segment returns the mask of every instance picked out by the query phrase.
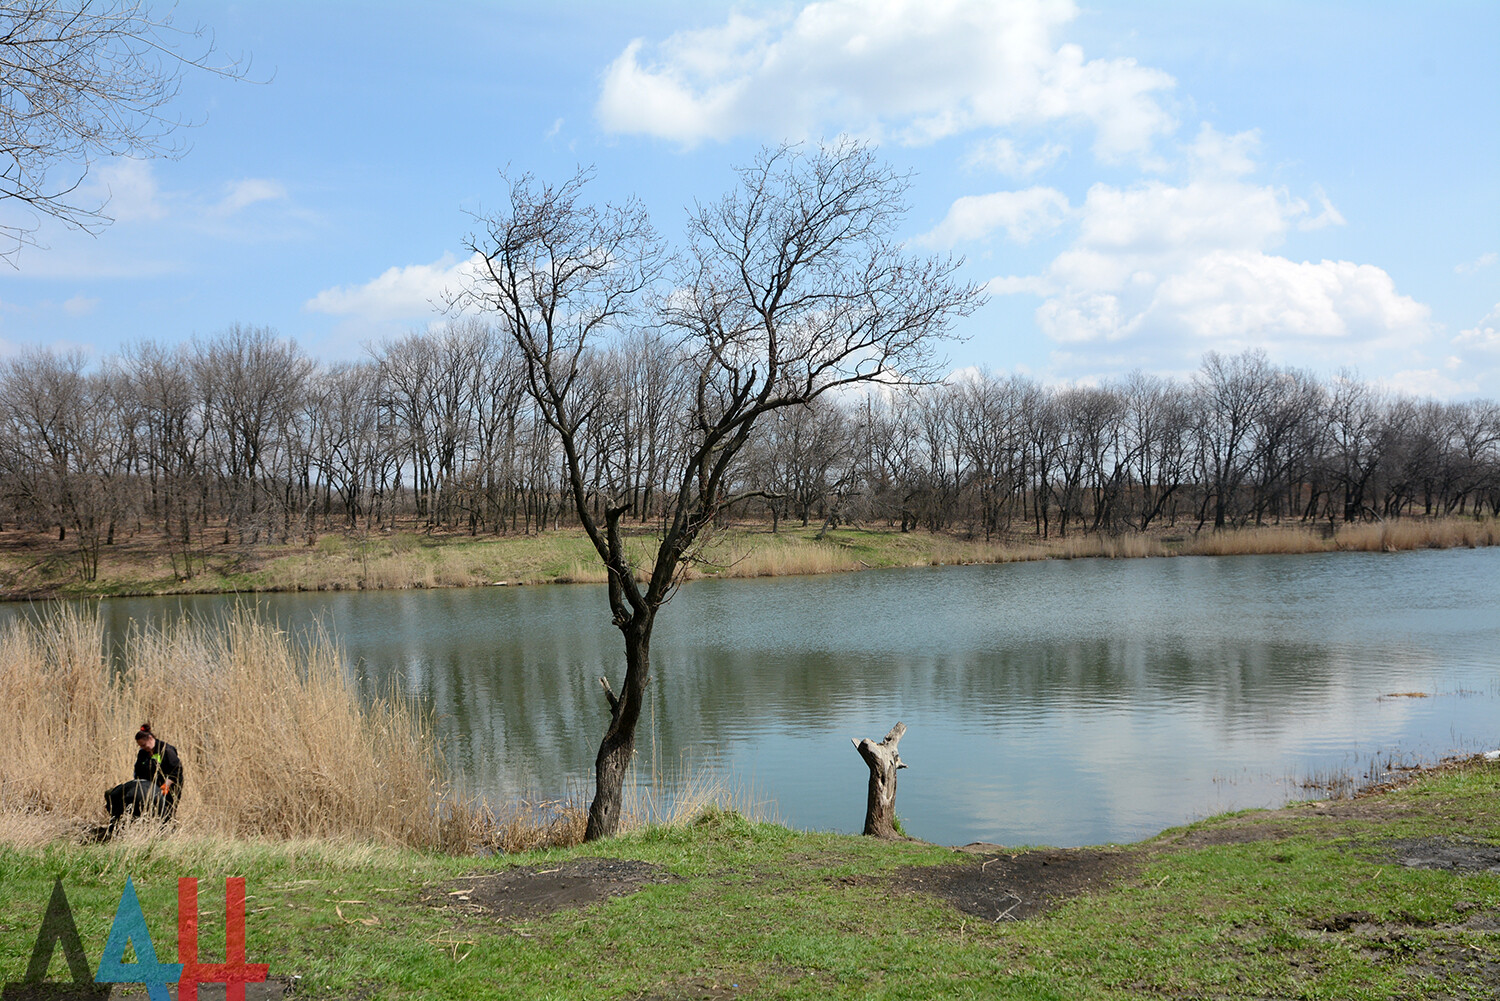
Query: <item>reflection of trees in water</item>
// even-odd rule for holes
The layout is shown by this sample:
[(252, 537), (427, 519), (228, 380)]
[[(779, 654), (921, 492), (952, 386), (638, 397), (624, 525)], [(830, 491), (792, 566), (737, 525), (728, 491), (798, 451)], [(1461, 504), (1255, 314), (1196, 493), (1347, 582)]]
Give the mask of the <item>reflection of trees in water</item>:
[[(971, 734), (1001, 734), (1017, 753), (1041, 753), (1082, 722), (1101, 741), (1119, 728), (1177, 713), (1198, 739), (1296, 736), (1321, 714), (1346, 716), (1350, 698), (1372, 698), (1386, 680), (1428, 671), (1487, 671), (1500, 627), (1474, 611), (1493, 590), (1497, 554), (1478, 551), (1368, 559), (1340, 556), (1031, 565), (693, 584), (669, 604), (653, 648), (655, 669), (637, 757), (638, 771), (650, 771), (653, 741), (659, 765), (710, 764), (781, 734), (856, 760), (844, 738), (882, 731), (899, 717), (927, 716), (928, 730), (913, 729), (912, 741), (930, 738), (935, 720)], [(240, 602), (296, 631), (321, 621), (340, 638), (366, 695), (379, 698), (396, 682), (433, 712), (444, 747), (475, 788), (494, 793), (556, 795), (587, 774), (606, 708), (594, 678), (618, 667), (618, 643), (593, 586), (110, 600), (98, 605), (113, 647), (122, 649), (131, 623), (220, 616)], [(1448, 610), (1449, 618), (1422, 610), (1381, 631), (1405, 607), (1390, 604), (1392, 594), (1417, 595)], [(1466, 615), (1467, 633), (1453, 625), (1451, 615)], [(26, 606), (11, 606), (5, 615), (33, 614)]]

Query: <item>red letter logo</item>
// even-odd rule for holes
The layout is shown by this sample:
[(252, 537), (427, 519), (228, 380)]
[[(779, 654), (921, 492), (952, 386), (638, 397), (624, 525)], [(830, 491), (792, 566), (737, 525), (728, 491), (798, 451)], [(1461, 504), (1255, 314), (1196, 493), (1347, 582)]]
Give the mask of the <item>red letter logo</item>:
[(222, 983), (226, 985), (226, 1001), (245, 1001), (245, 983), (267, 980), (268, 964), (250, 964), (246, 962), (245, 927), (245, 877), (226, 877), (226, 933), (225, 962), (221, 964), (205, 964), (198, 961), (197, 892), (197, 877), (179, 878), (178, 905), (178, 960), (183, 966), (178, 991), (178, 1001), (198, 1001), (197, 984), (202, 983)]

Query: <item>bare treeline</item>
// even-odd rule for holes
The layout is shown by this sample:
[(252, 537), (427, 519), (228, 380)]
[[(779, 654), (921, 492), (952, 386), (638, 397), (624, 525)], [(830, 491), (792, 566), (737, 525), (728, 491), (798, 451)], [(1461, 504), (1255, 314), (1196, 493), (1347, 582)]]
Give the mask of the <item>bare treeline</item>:
[[(83, 354), (28, 350), (0, 366), (0, 515), (6, 526), (46, 530), (75, 545), (85, 579), (94, 579), (101, 550), (123, 536), (160, 537), (185, 577), (211, 544), (288, 542), (326, 530), (384, 530), (400, 525), (477, 534), (536, 532), (571, 524), (556, 439), (525, 390), (525, 369), (511, 339), (475, 319), (387, 343), (359, 363), (321, 364), (269, 330), (241, 326), (173, 348), (142, 342), (94, 365)], [(1209, 354), (1189, 381), (1139, 374), (1099, 387), (1049, 387), (1022, 376), (972, 375), (944, 384), (818, 401), (777, 415), (742, 454), (731, 490), (761, 492), (741, 512), (771, 523), (888, 525), (993, 537), (1021, 531), (1042, 536), (1346, 520), (1500, 512), (1500, 407), (1490, 401), (1444, 403), (1392, 395), (1351, 377), (1322, 380), (1249, 353), (1231, 357)], [(685, 439), (682, 422), (689, 386), (669, 336), (642, 330), (582, 360), (579, 376), (591, 386), (583, 461), (593, 498), (626, 497), (633, 517), (647, 523), (659, 515), (662, 478)]]

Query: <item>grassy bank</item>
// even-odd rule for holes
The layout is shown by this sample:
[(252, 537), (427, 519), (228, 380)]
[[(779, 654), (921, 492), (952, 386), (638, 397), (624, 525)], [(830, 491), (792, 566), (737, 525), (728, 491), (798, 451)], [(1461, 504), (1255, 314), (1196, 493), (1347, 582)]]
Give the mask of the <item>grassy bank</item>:
[[(587, 539), (577, 529), (540, 534), (479, 537), (408, 532), (323, 534), (308, 545), (211, 546), (196, 559), (193, 577), (180, 578), (169, 555), (151, 539), (138, 537), (104, 549), (96, 582), (80, 580), (76, 558), (65, 544), (34, 533), (0, 532), (0, 599), (157, 594), (427, 588), (602, 581), (603, 573)], [(1025, 533), (990, 542), (955, 534), (845, 528), (820, 535), (815, 528), (786, 527), (774, 534), (762, 526), (735, 526), (716, 533), (689, 577), (750, 577), (843, 572), (863, 569), (1064, 558), (1173, 556), (1402, 550), (1500, 545), (1500, 519), (1458, 518), (1343, 525), (1331, 533), (1299, 525), (1211, 531), (1112, 535), (1075, 534), (1043, 540)], [(644, 529), (630, 542), (643, 557), (650, 551), (651, 535)]]
[[(497, 859), (462, 858), (385, 846), (210, 839), (181, 835), (103, 846), (0, 847), (0, 974), (13, 981), (24, 971), (54, 877), (62, 877), (90, 960), (96, 965), (126, 876), (133, 876), (159, 954), (175, 955), (175, 879), (188, 873), (205, 877), (200, 903), (204, 958), (222, 955), (221, 877), (237, 873), (248, 877), (249, 956), (307, 997), (540, 998), (1489, 998), (1500, 984), (1500, 875), (1486, 870), (1500, 855), (1500, 766), (1476, 761), (1421, 775), (1405, 787), (1365, 798), (1226, 816), (1171, 831), (1137, 845), (1087, 850), (997, 849), (971, 853), (921, 844), (797, 832), (710, 810), (689, 827), (648, 829), (600, 844)], [(608, 898), (572, 907), (558, 885), (597, 889)], [(60, 949), (51, 976), (67, 978)]]

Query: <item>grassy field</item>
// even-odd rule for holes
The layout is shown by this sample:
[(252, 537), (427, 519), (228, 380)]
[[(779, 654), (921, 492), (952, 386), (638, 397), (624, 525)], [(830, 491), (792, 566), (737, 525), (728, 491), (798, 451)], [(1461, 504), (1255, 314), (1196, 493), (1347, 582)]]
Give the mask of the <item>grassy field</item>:
[[(1214, 818), (1134, 845), (1082, 850), (990, 848), (979, 852), (790, 830), (710, 809), (689, 826), (649, 829), (579, 848), (483, 859), (379, 846), (135, 836), (108, 846), (15, 847), (0, 833), (0, 976), (21, 979), (55, 877), (65, 885), (90, 963), (97, 965), (126, 876), (133, 876), (159, 957), (175, 957), (176, 877), (203, 876), (199, 901), (203, 957), (223, 956), (222, 877), (240, 873), (248, 878), (248, 955), (299, 996), (367, 998), (1176, 998), (1491, 998), (1500, 987), (1500, 859), (1500, 766), (1473, 760), (1421, 775), (1404, 787), (1372, 796)], [(67, 977), (60, 949), (49, 976)], [(586, 889), (611, 896), (588, 903)]]
[[(252, 546), (212, 545), (195, 558), (195, 575), (183, 579), (157, 539), (140, 536), (104, 548), (97, 581), (83, 582), (73, 552), (50, 536), (16, 531), (0, 532), (0, 599), (187, 593), (418, 588), (602, 581), (602, 568), (582, 532), (566, 529), (537, 535), (479, 536), (412, 533), (325, 533), (309, 543)], [(1399, 550), (1500, 545), (1500, 520), (1463, 518), (1346, 525), (1331, 534), (1300, 526), (1249, 528), (1219, 532), (1109, 536), (1078, 534), (1044, 540), (1024, 535), (993, 543), (954, 534), (847, 528), (830, 531), (820, 538), (816, 528), (786, 527), (774, 534), (762, 526), (736, 526), (715, 533), (689, 576), (753, 577), (842, 572), (869, 568), (1005, 562), (1054, 558), (1126, 557)], [(630, 542), (642, 559), (651, 551), (652, 536), (643, 528)]]

